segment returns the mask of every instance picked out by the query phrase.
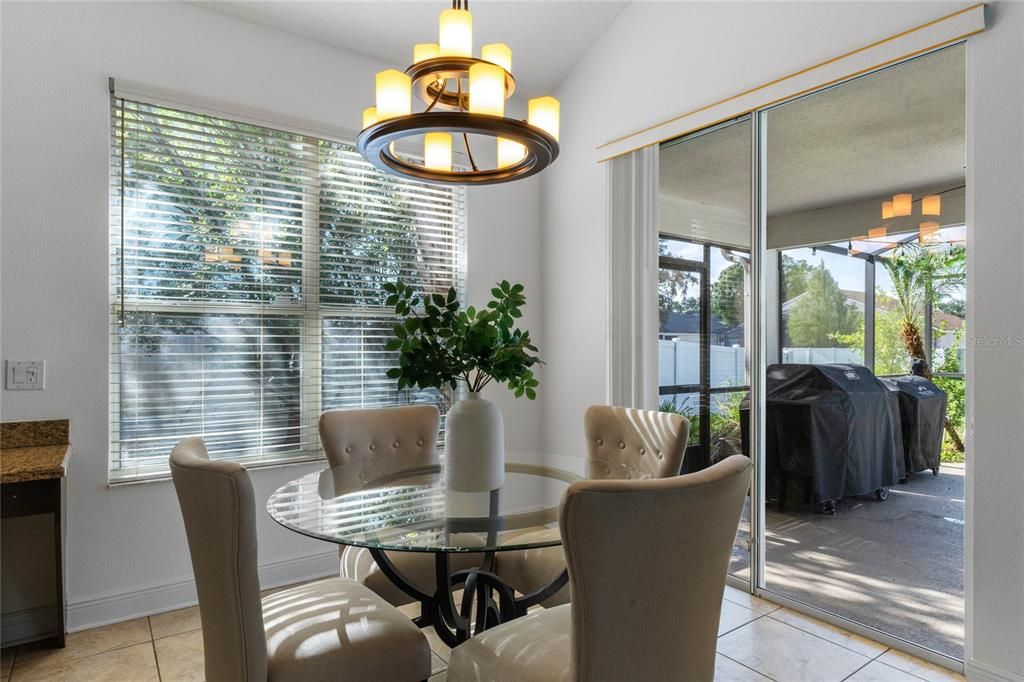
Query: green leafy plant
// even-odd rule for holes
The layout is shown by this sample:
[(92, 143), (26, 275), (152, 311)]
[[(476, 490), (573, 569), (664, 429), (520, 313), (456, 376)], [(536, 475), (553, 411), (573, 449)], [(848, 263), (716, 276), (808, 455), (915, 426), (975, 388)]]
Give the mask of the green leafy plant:
[(542, 363), (528, 332), (514, 326), (526, 301), (523, 285), (503, 281), (491, 289), (492, 298), (481, 311), (470, 306), (463, 310), (455, 289), (451, 287), (447, 293), (418, 294), (410, 285), (398, 281), (382, 285), (388, 295), (386, 302), (403, 320), (394, 326), (394, 337), (385, 345), (388, 351), (399, 351), (398, 366), (387, 370), (387, 376), (397, 380), (399, 389), (410, 387), (430, 388), (457, 387), (459, 381), (464, 381), (471, 392), (478, 392), (492, 381), (506, 383), (515, 396), (535, 400), (538, 383), (531, 368)]
[[(947, 393), (947, 419), (958, 434), (964, 433), (965, 417), (965, 382), (962, 376), (948, 376), (961, 373), (962, 369), (957, 350), (960, 346), (965, 329), (961, 327), (954, 331), (954, 341), (951, 347), (946, 349), (941, 359), (937, 364), (935, 369), (938, 374), (947, 376), (934, 376), (932, 380), (940, 388)], [(948, 434), (943, 443), (942, 456), (942, 462), (964, 462), (964, 452), (958, 449), (956, 443), (949, 439)]]
[[(902, 316), (901, 337), (907, 353), (911, 358), (927, 359), (921, 330), (925, 309), (963, 286), (966, 281), (966, 250), (961, 246), (943, 250), (906, 244), (902, 249), (881, 261), (890, 276)], [(962, 438), (948, 416), (944, 425), (948, 436), (957, 452), (965, 452)], [(932, 370), (925, 362), (924, 376), (932, 380)]]

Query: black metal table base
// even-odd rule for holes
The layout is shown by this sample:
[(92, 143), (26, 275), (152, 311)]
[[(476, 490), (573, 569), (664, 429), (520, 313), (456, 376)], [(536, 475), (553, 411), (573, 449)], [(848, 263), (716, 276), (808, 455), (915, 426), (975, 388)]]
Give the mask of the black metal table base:
[[(531, 594), (516, 597), (514, 590), (494, 572), (495, 551), (485, 552), (482, 567), (451, 572), (450, 553), (442, 552), (435, 553), (435, 588), (432, 594), (422, 591), (410, 582), (394, 565), (383, 550), (370, 548), (370, 553), (384, 574), (397, 586), (421, 604), (421, 615), (413, 621), (420, 627), (433, 626), (438, 635), (447, 646), (454, 647), (480, 632), (526, 614), (529, 608), (544, 601), (558, 592), (569, 582), (566, 569), (549, 585)], [(461, 586), (463, 592), (461, 603), (457, 605), (453, 593)]]

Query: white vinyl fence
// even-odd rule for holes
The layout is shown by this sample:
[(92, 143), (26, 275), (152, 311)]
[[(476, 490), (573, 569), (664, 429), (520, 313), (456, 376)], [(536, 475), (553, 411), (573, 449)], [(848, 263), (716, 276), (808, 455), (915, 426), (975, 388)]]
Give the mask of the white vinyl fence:
[[(659, 343), (659, 386), (670, 386), (699, 384), (699, 341), (684, 339), (679, 340), (661, 339)], [(745, 386), (748, 382), (745, 369), (746, 356), (744, 347), (711, 345), (711, 386)], [(805, 364), (822, 363), (863, 364), (863, 353), (860, 349), (840, 348), (783, 348), (781, 362)]]
[[(659, 386), (695, 384), (700, 383), (699, 368), (699, 342), (692, 340), (669, 340), (661, 339), (659, 343)], [(746, 386), (745, 365), (745, 353), (742, 347), (711, 345), (711, 386)]]
[(798, 364), (829, 364), (833, 363), (844, 364), (864, 364), (863, 351), (859, 349), (847, 348), (784, 348), (782, 352), (782, 362)]

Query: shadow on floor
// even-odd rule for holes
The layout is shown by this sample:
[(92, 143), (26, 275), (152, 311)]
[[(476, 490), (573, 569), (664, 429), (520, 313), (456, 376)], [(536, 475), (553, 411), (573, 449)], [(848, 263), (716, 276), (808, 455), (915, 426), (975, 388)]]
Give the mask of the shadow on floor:
[[(766, 519), (766, 578), (768, 589), (956, 658), (963, 658), (964, 614), (964, 472), (962, 464), (944, 464), (938, 477), (928, 472), (913, 476), (907, 484), (894, 486), (888, 500), (882, 503), (872, 498), (844, 498), (835, 516), (819, 515), (809, 506), (789, 504), (783, 514), (770, 499)], [(747, 579), (749, 565), (744, 544), (749, 517), (746, 510), (729, 572)]]

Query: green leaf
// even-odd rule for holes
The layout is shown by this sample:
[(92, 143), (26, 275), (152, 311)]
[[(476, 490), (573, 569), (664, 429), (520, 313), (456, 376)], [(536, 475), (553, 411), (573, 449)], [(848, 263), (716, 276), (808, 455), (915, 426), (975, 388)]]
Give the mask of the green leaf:
[(388, 351), (394, 351), (400, 349), (402, 346), (402, 342), (399, 338), (395, 338), (390, 340), (386, 343), (385, 348)]
[(503, 293), (501, 289), (497, 287), (495, 287), (491, 289), (491, 293), (495, 298), (499, 299), (503, 298)]
[(402, 370), (396, 367), (395, 368), (391, 368), (387, 370), (386, 375), (389, 378), (395, 379), (399, 378), (402, 374)]
[(530, 400), (535, 400), (536, 398), (536, 391), (532, 388), (527, 388), (525, 389), (526, 397)]

